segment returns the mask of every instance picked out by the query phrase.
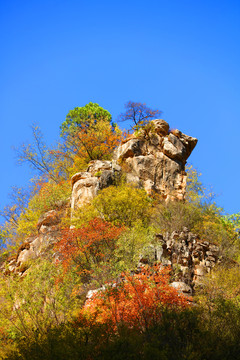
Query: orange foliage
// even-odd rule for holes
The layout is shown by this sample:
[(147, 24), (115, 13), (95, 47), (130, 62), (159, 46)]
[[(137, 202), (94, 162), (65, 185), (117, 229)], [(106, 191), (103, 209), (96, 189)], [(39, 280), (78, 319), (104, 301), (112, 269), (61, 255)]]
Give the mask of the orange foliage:
[(98, 218), (96, 218), (88, 222), (88, 224), (79, 229), (66, 229), (62, 231), (62, 237), (60, 241), (56, 246), (61, 255), (62, 260), (61, 262), (66, 271), (72, 264), (76, 264), (79, 272), (83, 272), (87, 270), (91, 262), (97, 263), (105, 258), (109, 252), (113, 251), (115, 247), (115, 240), (117, 239), (124, 229), (123, 227), (117, 227), (106, 221), (104, 221)]
[[(99, 124), (92, 128), (87, 124), (82, 124), (81, 129), (68, 136), (67, 141), (67, 146), (72, 154), (73, 161), (76, 168), (80, 168), (85, 166), (92, 160), (106, 160), (111, 158), (113, 150), (120, 144), (122, 139), (124, 135), (119, 131), (114, 131), (110, 124), (103, 123), (102, 126)], [(69, 156), (69, 152), (66, 152), (65, 156)]]
[(76, 144), (79, 143), (80, 147), (78, 147), (78, 151), (77, 155), (80, 157), (89, 157), (90, 160), (103, 159), (111, 153), (119, 144), (122, 138), (122, 135), (113, 132), (110, 126), (107, 130), (105, 127), (104, 131), (95, 131), (90, 132), (81, 130), (81, 131), (77, 133), (76, 138)]
[(165, 308), (176, 311), (183, 309), (190, 306), (190, 299), (181, 294), (174, 288), (169, 285), (169, 276), (170, 268), (165, 268), (157, 265), (151, 268), (147, 268), (138, 275), (125, 275), (125, 280), (117, 284), (113, 284), (103, 291), (99, 291), (90, 299), (86, 301), (83, 311), (80, 316), (84, 315), (91, 319), (95, 319), (99, 323), (106, 323), (113, 324), (115, 331), (119, 325), (123, 324), (129, 327), (135, 327), (144, 332), (149, 326), (161, 321), (161, 313)]

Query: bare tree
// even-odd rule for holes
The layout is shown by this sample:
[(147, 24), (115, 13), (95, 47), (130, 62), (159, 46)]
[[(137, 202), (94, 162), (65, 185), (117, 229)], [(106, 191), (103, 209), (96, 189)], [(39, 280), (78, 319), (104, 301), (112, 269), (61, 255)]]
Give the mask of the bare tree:
[(154, 110), (148, 107), (147, 107), (145, 103), (128, 101), (124, 106), (126, 110), (125, 112), (120, 114), (118, 118), (118, 121), (122, 122), (123, 121), (129, 121), (132, 129), (136, 129), (140, 126), (145, 126), (148, 121), (161, 115), (163, 111), (157, 110), (159, 109)]

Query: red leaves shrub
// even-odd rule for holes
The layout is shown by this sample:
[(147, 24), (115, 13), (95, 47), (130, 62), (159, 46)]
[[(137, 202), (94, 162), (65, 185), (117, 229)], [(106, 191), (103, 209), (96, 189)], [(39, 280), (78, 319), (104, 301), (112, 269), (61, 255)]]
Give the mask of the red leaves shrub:
[[(107, 325), (110, 332), (115, 331), (122, 325), (142, 331), (145, 331), (148, 327), (160, 322), (164, 310), (168, 309), (172, 311), (180, 311), (190, 306), (189, 299), (183, 295), (179, 294), (177, 290), (169, 285), (170, 268), (156, 265), (152, 267), (146, 267), (138, 274), (123, 274), (122, 281), (106, 286), (105, 290), (99, 290), (92, 298), (87, 300), (83, 308), (79, 314), (79, 318), (91, 324)], [(62, 238), (57, 246), (61, 256), (61, 263), (66, 270), (77, 269), (77, 273), (84, 276), (92, 271), (92, 266), (106, 264), (113, 254), (116, 244), (116, 240), (125, 228), (115, 226), (109, 222), (104, 221), (96, 217), (86, 225), (79, 229), (62, 230)]]
[(115, 226), (109, 222), (96, 218), (95, 218), (79, 229), (68, 229), (62, 230), (62, 237), (60, 241), (57, 245), (57, 250), (60, 252), (62, 265), (66, 270), (71, 266), (75, 264), (80, 272), (88, 270), (91, 263), (95, 264), (107, 258), (115, 248), (115, 241), (125, 228)]
[(182, 310), (190, 306), (189, 299), (183, 295), (178, 293), (178, 291), (169, 285), (169, 268), (162, 268), (158, 265), (151, 268), (147, 268), (138, 275), (125, 275), (125, 280), (118, 284), (110, 285), (106, 290), (97, 292), (92, 298), (87, 300), (84, 307), (83, 312), (88, 318), (95, 318), (98, 323), (111, 323), (116, 331), (119, 325), (123, 324), (129, 327), (135, 327), (144, 332), (149, 326), (161, 321), (162, 312), (166, 309), (177, 311)]

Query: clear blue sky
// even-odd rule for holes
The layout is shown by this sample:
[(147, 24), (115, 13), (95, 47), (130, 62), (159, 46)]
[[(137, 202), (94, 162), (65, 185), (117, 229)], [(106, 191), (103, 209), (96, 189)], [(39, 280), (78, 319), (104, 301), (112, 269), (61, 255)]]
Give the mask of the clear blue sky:
[(0, 185), (0, 208), (7, 204), (11, 186), (25, 184), (32, 175), (27, 166), (17, 167), (13, 146), (18, 146), (23, 142), (31, 142), (30, 126), (34, 121), (39, 124), (49, 144), (57, 140), (60, 126), (69, 110), (77, 106), (83, 106), (90, 101), (98, 103), (112, 113), (114, 119), (123, 109), (123, 104), (129, 100), (144, 102), (148, 105), (163, 111), (163, 117), (171, 126), (198, 138), (199, 142), (189, 160), (201, 172), (204, 183), (211, 185), (218, 195), (217, 202), (229, 213), (239, 212), (239, 192), (240, 164), (239, 160), (240, 108), (240, 0), (217, 1), (207, 0), (108, 1), (54, 0), (27, 1), (0, 0), (0, 23), (1, 45), (0, 68), (0, 116), (1, 120), (0, 143), (1, 170)]

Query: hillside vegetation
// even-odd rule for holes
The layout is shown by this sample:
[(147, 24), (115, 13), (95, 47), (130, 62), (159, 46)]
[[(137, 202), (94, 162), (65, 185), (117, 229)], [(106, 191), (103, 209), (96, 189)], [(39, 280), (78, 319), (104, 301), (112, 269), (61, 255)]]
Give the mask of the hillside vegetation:
[[(92, 201), (77, 209), (70, 209), (71, 176), (87, 169), (90, 161), (97, 160), (111, 160), (115, 148), (128, 137), (148, 136), (152, 130), (150, 120), (156, 118), (162, 112), (148, 108), (145, 104), (128, 102), (118, 120), (126, 121), (131, 130), (124, 133), (117, 124), (112, 122), (111, 114), (97, 104), (92, 103), (70, 110), (62, 127), (58, 147), (48, 149), (38, 126), (33, 125), (33, 142), (18, 149), (18, 162), (26, 162), (37, 172), (27, 189), (13, 188), (12, 204), (1, 210), (6, 222), (0, 227), (0, 266), (0, 358), (10, 360), (58, 360), (75, 359), (98, 360), (116, 359), (205, 360), (240, 359), (240, 218), (240, 214), (224, 215), (224, 211), (215, 204), (213, 194), (205, 189), (196, 170), (191, 165), (187, 166), (187, 189), (185, 201), (166, 202), (159, 194), (148, 194), (141, 188), (127, 181), (123, 163), (121, 173), (111, 185), (99, 191)], [(173, 267), (163, 264), (152, 255), (160, 236), (168, 238), (173, 232), (181, 233), (185, 228), (203, 242), (216, 245), (220, 252), (216, 265), (194, 288), (193, 296), (184, 295), (171, 285), (177, 277), (180, 270), (178, 263)], [(39, 227), (46, 222), (45, 213), (53, 210), (58, 222), (50, 236), (43, 226), (43, 236), (53, 238), (51, 245), (42, 250), (40, 256), (23, 262), (12, 271), (10, 265), (22, 250), (28, 249), (33, 238), (39, 236)]]

